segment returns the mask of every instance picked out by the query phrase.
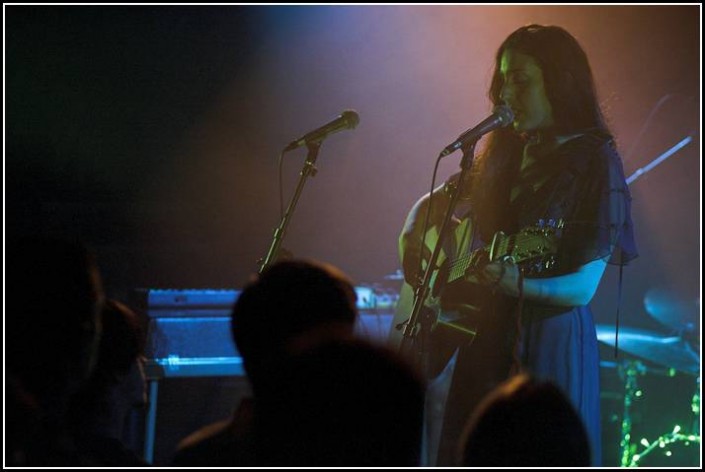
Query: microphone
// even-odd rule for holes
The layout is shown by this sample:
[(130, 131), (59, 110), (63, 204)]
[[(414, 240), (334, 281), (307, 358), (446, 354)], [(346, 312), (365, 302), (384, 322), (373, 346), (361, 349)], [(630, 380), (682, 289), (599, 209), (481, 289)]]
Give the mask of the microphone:
[(514, 120), (514, 116), (510, 107), (506, 105), (496, 105), (491, 115), (476, 126), (466, 131), (460, 135), (458, 139), (444, 148), (439, 157), (444, 157), (460, 148), (477, 141), (484, 135), (496, 129), (504, 127), (510, 124)]
[(289, 143), (283, 151), (286, 152), (307, 144), (318, 143), (324, 139), (329, 135), (347, 129), (353, 129), (360, 123), (359, 115), (353, 110), (344, 110), (340, 116), (315, 130), (308, 133), (300, 138)]

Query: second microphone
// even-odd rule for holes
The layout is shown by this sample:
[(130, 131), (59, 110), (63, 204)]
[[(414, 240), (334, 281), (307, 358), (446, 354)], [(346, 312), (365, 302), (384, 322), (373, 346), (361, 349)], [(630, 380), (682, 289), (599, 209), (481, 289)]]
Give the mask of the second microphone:
[(284, 148), (284, 152), (292, 150), (304, 145), (319, 143), (329, 135), (347, 129), (353, 129), (360, 123), (359, 115), (353, 110), (345, 110), (337, 118), (322, 126), (291, 142)]

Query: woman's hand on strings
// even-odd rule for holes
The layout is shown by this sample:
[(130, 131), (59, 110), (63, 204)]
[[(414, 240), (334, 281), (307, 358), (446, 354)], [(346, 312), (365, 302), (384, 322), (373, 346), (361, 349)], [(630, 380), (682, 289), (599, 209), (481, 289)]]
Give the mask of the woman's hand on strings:
[(497, 260), (490, 262), (484, 266), (482, 270), (478, 273), (481, 283), (510, 296), (519, 296), (519, 286), (520, 272), (518, 266), (509, 259), (504, 260)]

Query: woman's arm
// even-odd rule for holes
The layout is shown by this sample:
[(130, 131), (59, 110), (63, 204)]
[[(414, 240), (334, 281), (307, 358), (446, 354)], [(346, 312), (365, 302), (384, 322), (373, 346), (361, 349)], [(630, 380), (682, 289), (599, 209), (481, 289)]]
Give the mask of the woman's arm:
[[(415, 286), (419, 276), (418, 272), (421, 267), (421, 259), (427, 261), (431, 255), (431, 248), (435, 247), (436, 240), (432, 237), (427, 237), (424, 246), (422, 247), (424, 225), (431, 195), (426, 194), (417, 201), (409, 212), (399, 238), (399, 254), (406, 280), (410, 285)], [(448, 204), (448, 197), (443, 185), (433, 190), (432, 207), (429, 217), (429, 230), (434, 227), (440, 226), (443, 214)]]
[[(607, 264), (607, 258), (590, 262), (578, 268), (575, 272), (560, 276), (548, 278), (525, 278), (523, 282), (523, 292), (525, 299), (533, 300), (543, 303), (562, 306), (578, 306), (587, 305), (593, 297), (596, 291)], [(507, 295), (517, 297), (519, 296), (519, 271), (517, 265), (505, 262), (492, 262), (485, 267), (481, 278), (487, 282), (496, 284), (497, 288)]]

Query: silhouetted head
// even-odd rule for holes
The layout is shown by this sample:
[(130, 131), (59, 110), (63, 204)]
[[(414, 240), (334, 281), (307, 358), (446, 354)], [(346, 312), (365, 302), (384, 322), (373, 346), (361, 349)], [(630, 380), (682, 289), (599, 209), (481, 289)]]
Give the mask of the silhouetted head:
[(459, 446), (459, 459), (462, 466), (477, 467), (590, 467), (590, 447), (586, 431), (581, 419), (564, 393), (550, 381), (542, 382), (525, 375), (520, 375), (508, 380), (490, 393), (477, 408), (466, 425)]
[(352, 334), (357, 315), (356, 294), (353, 285), (341, 271), (332, 266), (310, 261), (288, 260), (276, 263), (259, 275), (257, 279), (245, 287), (234, 306), (232, 314), (232, 330), (235, 342), (243, 359), (245, 368), (256, 391), (260, 372), (265, 370), (261, 366), (276, 364), (281, 356), (292, 350), (297, 340), (302, 340), (305, 335), (313, 339), (313, 332), (323, 335), (337, 333)]
[(6, 266), (6, 310), (5, 317), (6, 363), (9, 371), (19, 379), (27, 390), (38, 397), (64, 395), (76, 389), (88, 377), (95, 363), (101, 328), (100, 312), (104, 298), (101, 280), (93, 254), (80, 242), (34, 238), (8, 243)]
[(338, 339), (321, 343), (309, 350), (289, 357), (282, 362), (280, 370), (270, 389), (258, 398), (256, 424), (258, 465), (277, 466), (334, 467), (411, 467), (419, 465), (425, 389), (422, 382), (411, 367), (394, 352), (358, 339)]

